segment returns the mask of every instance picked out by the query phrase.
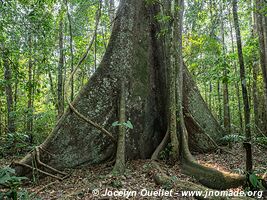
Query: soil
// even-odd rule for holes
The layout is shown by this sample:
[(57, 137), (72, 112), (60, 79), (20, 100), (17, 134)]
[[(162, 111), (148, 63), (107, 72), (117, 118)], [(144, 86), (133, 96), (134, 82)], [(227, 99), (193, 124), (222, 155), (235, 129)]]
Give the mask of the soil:
[[(117, 176), (112, 173), (112, 163), (108, 163), (94, 166), (84, 166), (80, 168), (68, 170), (64, 171), (71, 175), (63, 181), (59, 181), (49, 177), (38, 180), (36, 176), (35, 182), (30, 182), (24, 187), (31, 195), (31, 199), (54, 200), (72, 200), (81, 199), (85, 200), (90, 199), (126, 199), (121, 197), (104, 197), (105, 191), (135, 191), (139, 192), (135, 197), (129, 197), (128, 199), (174, 199), (173, 197), (141, 197), (140, 192), (143, 188), (149, 191), (157, 191), (162, 192), (170, 190), (167, 185), (165, 186), (160, 186), (155, 183), (152, 176), (148, 171), (148, 160), (137, 160), (127, 162), (127, 168), (125, 174), (122, 176)], [(233, 154), (219, 151), (211, 153), (201, 154), (196, 154), (194, 155), (198, 162), (202, 164), (211, 166), (218, 169), (238, 173), (244, 173), (245, 167), (245, 157), (244, 150), (241, 144), (235, 144), (230, 150)], [(256, 173), (263, 175), (267, 170), (266, 148), (255, 146), (253, 150), (254, 168)], [(182, 174), (178, 164), (173, 166), (163, 161), (159, 161), (159, 164), (165, 173), (169, 176), (179, 179), (196, 182), (193, 178)], [(0, 160), (0, 167), (8, 166), (12, 161), (18, 157), (10, 157)], [(180, 197), (176, 195), (175, 199), (194, 199), (193, 197)], [(179, 188), (173, 188), (173, 192), (179, 192)], [(92, 196), (94, 192), (100, 192), (98, 196)], [(241, 190), (243, 188), (236, 188), (232, 191)]]

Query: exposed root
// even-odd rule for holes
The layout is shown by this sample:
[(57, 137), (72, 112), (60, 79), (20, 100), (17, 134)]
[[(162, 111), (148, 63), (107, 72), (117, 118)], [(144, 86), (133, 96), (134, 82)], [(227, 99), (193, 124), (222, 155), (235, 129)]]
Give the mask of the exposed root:
[(157, 160), (158, 158), (159, 153), (162, 151), (167, 144), (169, 139), (170, 139), (170, 135), (169, 130), (167, 130), (165, 135), (163, 139), (156, 149), (155, 150), (151, 157), (151, 160)]
[(203, 185), (210, 188), (216, 189), (223, 190), (231, 188), (235, 188), (240, 186), (244, 186), (246, 183), (246, 176), (242, 175), (229, 173), (217, 170), (217, 169), (205, 166), (198, 163), (197, 162), (194, 158), (190, 152), (188, 145), (187, 132), (185, 126), (182, 127), (183, 131), (181, 132), (182, 160), (182, 168), (184, 172), (185, 173), (195, 178)]
[(53, 171), (64, 176), (68, 175), (67, 174), (52, 167), (44, 163), (40, 160), (40, 156), (39, 147), (37, 147), (35, 148), (36, 156), (37, 164), (38, 164), (51, 170), (52, 171)]
[[(43, 150), (42, 148), (38, 147), (36, 147), (34, 151), (35, 151), (35, 155), (33, 151), (32, 154), (33, 162), (33, 166), (26, 164), (22, 162), (14, 162), (10, 165), (21, 166), (34, 170), (32, 171), (36, 170), (38, 172), (51, 177), (62, 181), (68, 177), (69, 177), (69, 174), (66, 173), (56, 169), (44, 163), (40, 160), (40, 155), (39, 148)], [(51, 173), (44, 171), (38, 168), (38, 166), (40, 166), (48, 169), (63, 176), (64, 177), (60, 177)]]
[[(171, 187), (172, 188), (176, 188), (182, 191), (203, 191), (204, 196), (194, 196), (194, 198), (204, 200), (224, 200), (231, 199), (228, 197), (213, 196), (209, 197), (210, 196), (205, 196), (206, 194), (206, 192), (213, 193), (211, 192), (215, 193), (215, 191), (207, 187), (188, 181), (186, 181), (178, 179), (174, 179), (166, 175), (160, 167), (155, 161), (152, 161), (151, 163), (151, 167), (150, 174), (152, 170), (154, 180), (157, 184), (162, 185), (167, 185)], [(239, 200), (243, 199), (246, 200), (252, 200), (252, 198), (244, 197), (238, 197), (236, 198), (231, 198), (232, 199)]]
[(69, 101), (70, 100), (67, 100), (69, 105), (69, 106), (74, 113), (79, 117), (96, 128), (102, 132), (112, 140), (112, 143), (113, 141), (116, 145), (117, 141), (116, 140), (110, 132), (105, 129), (105, 128), (94, 122), (85, 116), (83, 115), (75, 108), (74, 107)]
[(186, 112), (186, 116), (190, 117), (192, 120), (197, 126), (201, 131), (201, 133), (203, 133), (212, 143), (216, 148), (221, 150), (232, 155), (234, 155), (234, 154), (233, 152), (229, 151), (222, 147), (217, 144), (210, 135), (205, 132), (201, 126), (194, 118), (191, 114), (187, 113)]
[(240, 186), (244, 186), (246, 183), (246, 176), (244, 176), (237, 174), (230, 173), (222, 171), (209, 167), (198, 164), (196, 161), (188, 160), (184, 160), (182, 166), (182, 167), (184, 173), (194, 177), (195, 178), (202, 184), (210, 188), (222, 190), (231, 188), (235, 188)]
[(37, 167), (33, 167), (24, 163), (16, 162), (11, 163), (14, 165), (19, 165), (30, 169), (35, 170), (43, 174), (51, 177), (62, 181), (63, 180), (67, 177), (64, 177), (62, 178), (52, 174), (39, 169)]

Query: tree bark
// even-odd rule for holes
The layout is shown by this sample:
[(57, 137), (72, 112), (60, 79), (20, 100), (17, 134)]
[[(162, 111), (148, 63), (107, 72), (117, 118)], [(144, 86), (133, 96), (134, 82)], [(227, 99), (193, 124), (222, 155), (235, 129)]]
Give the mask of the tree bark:
[[(245, 131), (243, 129), (243, 119), (241, 106), (240, 93), (239, 85), (239, 81), (236, 81), (235, 84), (237, 99), (238, 103), (238, 107), (239, 123), (241, 132)], [(230, 34), (231, 38), (232, 53), (236, 52), (235, 51), (234, 43), (233, 30), (231, 21), (230, 12), (231, 14), (230, 9), (228, 9), (229, 15)], [(233, 65), (235, 74), (237, 73), (237, 67), (235, 61), (234, 61)]]
[[(72, 73), (74, 69), (74, 59), (73, 44), (73, 40), (72, 25), (72, 21), (71, 16), (69, 11), (68, 2), (69, 1), (65, 0), (65, 3), (67, 11), (67, 16), (69, 28), (69, 33), (70, 39), (69, 43), (70, 47), (70, 61), (71, 59), (70, 64), (71, 68), (70, 73)], [(70, 98), (72, 102), (74, 98), (74, 83), (73, 78), (71, 78), (70, 83), (70, 89), (71, 91)]]
[(265, 112), (267, 112), (267, 36), (266, 29), (267, 21), (262, 12), (261, 9), (264, 4), (264, 2), (260, 0), (256, 0), (255, 2), (256, 8), (257, 24), (257, 28), (259, 44), (260, 61), (261, 65), (261, 69), (263, 78), (264, 90), (264, 104)]
[[(158, 11), (157, 7), (146, 5), (145, 1), (136, 0), (130, 1), (122, 0), (119, 8), (108, 47), (102, 61), (94, 74), (73, 101), (73, 106), (82, 114), (115, 135), (116, 129), (110, 125), (117, 120), (116, 108), (119, 96), (120, 78), (123, 77), (127, 80), (126, 105), (127, 116), (135, 128), (126, 130), (126, 145), (125, 154), (127, 159), (150, 158), (152, 154), (165, 135), (168, 125), (167, 120), (166, 97), (167, 85), (166, 72), (167, 68), (164, 51), (163, 39), (157, 37), (160, 27), (154, 16)], [(39, 148), (44, 150), (40, 155), (40, 159), (47, 164), (55, 168), (62, 169), (68, 167), (75, 167), (84, 164), (91, 164), (103, 162), (111, 157), (115, 151), (115, 147), (112, 141), (99, 130), (86, 123), (69, 108), (68, 108), (63, 115), (46, 141)], [(223, 136), (223, 132), (204, 101), (186, 67), (184, 65), (183, 76), (183, 111), (185, 118), (185, 123), (189, 136), (189, 142), (191, 150), (200, 151), (208, 151), (214, 149), (212, 142), (202, 134), (203, 129), (212, 138), (217, 141)], [(35, 153), (28, 155), (19, 162), (30, 165)], [(22, 166), (16, 166), (18, 174), (26, 174), (32, 171)], [(200, 132), (198, 125), (202, 128)]]
[(114, 167), (113, 170), (116, 173), (122, 174), (125, 170), (125, 144), (126, 128), (125, 124), (126, 120), (126, 101), (125, 80), (122, 80), (121, 83), (120, 97), (119, 106), (119, 125), (118, 140), (117, 147), (116, 162)]
[(58, 68), (58, 72), (57, 77), (58, 75), (57, 86), (57, 95), (58, 101), (57, 105), (58, 111), (58, 118), (59, 118), (63, 115), (64, 111), (64, 104), (63, 81), (63, 77), (64, 59), (63, 41), (63, 21), (62, 16), (59, 22), (59, 55)]
[(27, 127), (27, 131), (30, 135), (30, 141), (32, 144), (33, 140), (32, 134), (33, 126), (33, 69), (32, 52), (32, 37), (30, 34), (28, 40), (29, 49), (29, 53), (28, 68), (28, 89), (27, 87), (28, 91), (27, 99), (28, 97), (28, 102), (27, 109), (28, 107), (27, 114), (27, 123), (26, 121)]
[[(241, 81), (242, 93), (244, 108), (245, 124), (246, 142), (250, 142), (251, 141), (251, 137), (250, 118), (250, 111), (248, 95), (246, 81), (246, 76), (244, 62), (243, 58), (242, 45), (240, 32), (238, 15), (237, 10), (237, 0), (233, 0), (233, 11), (234, 25), (236, 32), (236, 38), (238, 54), (240, 70), (240, 77)], [(246, 152), (247, 156), (246, 161), (246, 168), (247, 172), (251, 172), (252, 170), (252, 157), (248, 155), (250, 155), (251, 148), (246, 148)]]
[(14, 107), (12, 85), (12, 70), (10, 65), (9, 56), (9, 51), (4, 47), (3, 46), (2, 56), (4, 57), (2, 57), (4, 69), (4, 78), (6, 83), (5, 86), (6, 99), (7, 109), (7, 133), (12, 133), (16, 131), (15, 121), (14, 114)]
[(224, 123), (224, 127), (227, 135), (231, 133), (231, 129), (230, 112), (229, 96), (228, 83), (228, 73), (227, 64), (225, 61), (226, 52), (225, 47), (225, 42), (224, 29), (223, 10), (223, 4), (220, 5), (221, 21), (221, 30), (222, 44), (224, 65), (223, 72), (223, 103)]

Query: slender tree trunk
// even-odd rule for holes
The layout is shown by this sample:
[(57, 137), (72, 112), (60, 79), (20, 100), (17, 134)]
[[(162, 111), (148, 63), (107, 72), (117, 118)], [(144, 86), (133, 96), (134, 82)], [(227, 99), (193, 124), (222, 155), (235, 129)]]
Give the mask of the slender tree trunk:
[[(260, 126), (259, 113), (259, 101), (258, 94), (259, 96), (258, 89), (258, 81), (259, 67), (257, 63), (257, 58), (254, 57), (252, 67), (252, 88), (253, 106), (253, 110), (255, 127), (254, 131), (257, 133)], [(257, 32), (257, 16), (255, 12), (255, 8), (256, 8), (255, 2), (254, 2), (251, 0), (250, 3), (250, 4), (253, 8), (253, 10), (251, 12), (251, 36), (252, 38), (256, 38), (255, 35)]]
[(222, 123), (222, 113), (221, 98), (221, 88), (220, 81), (218, 81), (217, 84), (217, 88), (218, 102), (218, 119), (221, 126)]
[(29, 53), (28, 70), (28, 92), (27, 96), (28, 100), (27, 109), (28, 109), (27, 114), (27, 131), (30, 135), (30, 141), (32, 144), (33, 140), (32, 134), (33, 126), (33, 69), (32, 52), (32, 37), (30, 34), (28, 41), (29, 49)]
[[(67, 10), (67, 14), (69, 29), (69, 34), (70, 38), (69, 42), (70, 46), (70, 64), (71, 68), (70, 73), (71, 75), (74, 69), (74, 59), (73, 44), (72, 21), (71, 16), (69, 11), (68, 2), (69, 1), (65, 0), (65, 2)], [(70, 98), (72, 102), (74, 98), (74, 84), (73, 77), (71, 77), (70, 84), (70, 89), (71, 91)]]
[(226, 52), (225, 47), (224, 25), (223, 14), (223, 5), (220, 5), (221, 15), (222, 16), (221, 21), (221, 32), (222, 42), (224, 63), (223, 76), (224, 77), (223, 82), (223, 101), (224, 107), (223, 105), (224, 121), (224, 127), (227, 135), (231, 133), (231, 129), (230, 110), (229, 98), (228, 81), (228, 73), (227, 64), (225, 61)]
[(2, 100), (0, 97), (0, 138), (2, 136), (3, 132), (3, 125), (4, 123), (2, 113), (3, 113), (2, 106)]
[(126, 91), (125, 80), (122, 80), (121, 83), (120, 97), (118, 115), (119, 113), (119, 125), (118, 140), (117, 147), (116, 162), (114, 167), (113, 170), (116, 173), (122, 174), (125, 170), (125, 162), (126, 157), (125, 152), (125, 146), (126, 128), (125, 124), (126, 120)]
[(256, 0), (255, 3), (256, 7), (257, 23), (257, 28), (259, 43), (260, 61), (261, 65), (261, 69), (263, 77), (264, 91), (265, 103), (264, 101), (265, 108), (265, 112), (267, 112), (267, 42), (266, 29), (267, 29), (265, 26), (267, 25), (266, 21), (267, 21), (263, 14), (261, 12), (262, 7), (264, 4), (264, 2), (260, 0)]
[(3, 49), (2, 55), (4, 70), (4, 78), (6, 82), (5, 87), (6, 98), (7, 112), (7, 131), (8, 133), (12, 133), (16, 131), (14, 112), (13, 92), (12, 89), (12, 70), (10, 65), (9, 56), (9, 52), (7, 49)]
[(258, 128), (260, 127), (259, 118), (258, 103), (259, 105), (258, 96), (257, 80), (258, 74), (258, 68), (257, 64), (253, 64), (252, 68), (253, 72), (253, 104), (254, 110), (253, 108), (254, 112), (254, 119), (256, 127)]
[(59, 57), (57, 74), (58, 78), (57, 82), (57, 90), (58, 104), (57, 102), (58, 108), (58, 118), (60, 118), (64, 112), (64, 104), (63, 87), (63, 76), (64, 62), (64, 58), (63, 41), (63, 19), (60, 19), (59, 24)]
[[(239, 83), (239, 81), (236, 81), (235, 84), (237, 98), (238, 104), (238, 109), (239, 123), (241, 132), (244, 132), (243, 123), (243, 119), (241, 105)], [(231, 20), (230, 13), (231, 13), (229, 8), (228, 13), (229, 11), (229, 16), (230, 32), (231, 39), (232, 53), (236, 52), (235, 51), (234, 43), (233, 30)], [(238, 72), (237, 67), (235, 61), (234, 61), (233, 65), (235, 74), (239, 73)]]
[[(246, 141), (248, 144), (251, 140), (251, 136), (250, 119), (250, 111), (248, 95), (246, 81), (246, 76), (244, 62), (243, 58), (242, 45), (240, 32), (239, 25), (239, 21), (237, 11), (237, 0), (233, 0), (233, 11), (234, 25), (236, 33), (236, 38), (238, 54), (240, 70), (240, 75), (242, 91), (243, 101), (244, 107), (245, 125)], [(251, 150), (251, 146), (248, 146), (248, 148), (246, 148), (247, 157), (246, 162), (246, 168), (247, 172), (251, 172), (252, 170), (252, 161)]]

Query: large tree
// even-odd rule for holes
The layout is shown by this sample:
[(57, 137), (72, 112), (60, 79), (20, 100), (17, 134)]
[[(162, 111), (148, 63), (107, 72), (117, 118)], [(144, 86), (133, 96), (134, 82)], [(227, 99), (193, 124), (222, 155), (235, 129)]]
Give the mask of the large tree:
[[(169, 126), (170, 120), (169, 109), (172, 105), (167, 101), (170, 75), (168, 66), (172, 57), (168, 53), (168, 36), (162, 34), (160, 23), (154, 19), (160, 14), (160, 6), (155, 3), (148, 3), (148, 1), (132, 0), (121, 0), (114, 23), (112, 33), (107, 50), (99, 67), (62, 116), (48, 138), (33, 152), (27, 155), (15, 166), (18, 174), (30, 175), (33, 167), (34, 159), (41, 160), (51, 172), (51, 167), (58, 169), (70, 168), (85, 164), (94, 164), (103, 162), (114, 156), (116, 149), (118, 127), (111, 125), (115, 122), (130, 121), (134, 129), (127, 129), (120, 133), (126, 132), (125, 141), (126, 145), (120, 145), (120, 150), (125, 146), (125, 155), (127, 159), (149, 158), (161, 142)], [(208, 151), (215, 148), (214, 141), (218, 141), (223, 135), (223, 131), (211, 113), (199, 92), (185, 65), (183, 71), (183, 94), (182, 104), (183, 114), (177, 113), (176, 120), (183, 116), (185, 123), (186, 133), (181, 137), (178, 126), (177, 129), (178, 139), (181, 144), (185, 171), (195, 175), (206, 186), (223, 189), (244, 184), (244, 177), (238, 175), (228, 174), (199, 165), (192, 157), (188, 148), (192, 151)], [(39, 162), (38, 168), (46, 170)], [(170, 25), (176, 21), (170, 20)], [(121, 93), (126, 97), (122, 98)]]

